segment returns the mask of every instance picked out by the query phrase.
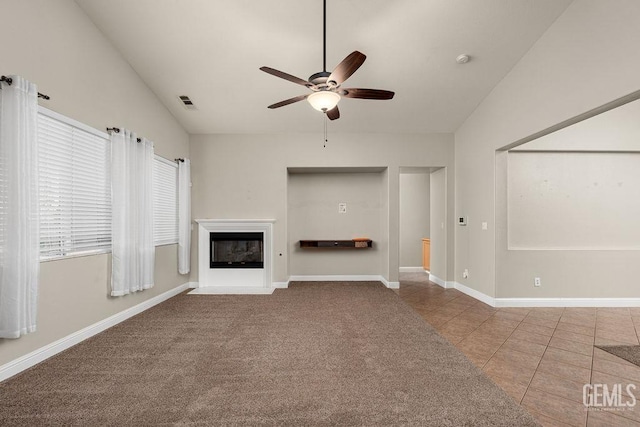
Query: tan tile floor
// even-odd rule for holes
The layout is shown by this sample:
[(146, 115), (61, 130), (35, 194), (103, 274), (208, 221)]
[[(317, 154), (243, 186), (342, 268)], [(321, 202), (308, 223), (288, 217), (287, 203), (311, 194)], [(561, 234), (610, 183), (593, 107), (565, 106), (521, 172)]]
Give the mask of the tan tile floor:
[[(445, 289), (429, 281), (425, 273), (402, 273), (400, 279), (399, 295), (442, 335), (448, 339), (516, 401), (525, 408), (545, 426), (640, 426), (640, 371), (639, 367), (599, 349), (593, 345), (640, 344), (640, 308), (493, 308), (454, 289)], [(591, 405), (588, 409), (583, 402), (583, 388), (586, 384), (605, 384), (611, 392), (618, 383), (622, 386), (621, 403), (632, 402), (626, 388), (630, 384), (638, 387), (627, 390), (639, 401), (634, 407), (622, 407), (604, 402), (600, 391), (593, 401), (604, 406)]]

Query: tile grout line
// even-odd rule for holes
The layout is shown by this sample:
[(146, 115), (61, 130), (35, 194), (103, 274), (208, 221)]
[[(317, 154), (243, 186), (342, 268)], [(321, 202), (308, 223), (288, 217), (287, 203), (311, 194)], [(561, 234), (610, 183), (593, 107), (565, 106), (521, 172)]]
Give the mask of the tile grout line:
[[(521, 405), (523, 408), (522, 402), (527, 394), (531, 387), (531, 383), (533, 379), (536, 375), (538, 371), (541, 362), (549, 347), (550, 342), (554, 335), (560, 320), (566, 308), (564, 308), (554, 328), (551, 336), (546, 346), (545, 350), (539, 360), (533, 375), (529, 381), (526, 388), (525, 392), (521, 400)], [(542, 415), (546, 416), (559, 422), (563, 422), (560, 420), (558, 420), (551, 416), (547, 414), (542, 413)]]
[[(594, 356), (593, 351), (595, 343), (595, 332), (596, 326), (594, 325), (593, 329), (594, 329), (592, 349), (591, 352), (591, 367), (589, 371), (589, 383), (591, 383), (591, 379), (593, 374), (593, 362)], [(559, 325), (566, 310), (565, 306), (558, 320), (551, 336), (552, 339), (555, 334), (556, 330), (563, 331), (563, 329), (558, 329), (558, 325)], [(589, 413), (588, 409), (587, 411), (583, 426), (586, 426), (588, 422)], [(562, 422), (547, 414), (542, 414), (558, 422)], [(551, 392), (545, 391), (544, 392), (555, 396), (564, 398), (563, 396), (559, 396)], [(574, 365), (570, 363), (562, 362), (568, 365), (579, 367), (578, 365)], [(572, 353), (576, 353), (569, 350), (560, 349)], [(578, 332), (573, 332), (580, 335), (585, 335)], [(561, 377), (553, 374), (548, 374), (561, 378)], [(568, 341), (577, 342), (568, 339), (566, 340)], [(550, 345), (547, 345), (547, 349), (549, 349)], [(596, 324), (597, 322), (597, 313), (596, 315)], [(536, 374), (538, 371), (536, 367)], [(532, 389), (537, 390), (535, 387)], [(546, 355), (547, 350), (545, 350)], [(551, 343), (551, 340), (548, 341)], [(542, 359), (539, 360), (542, 361)]]
[[(518, 324), (504, 341), (493, 354), (489, 359), (487, 362), (492, 359), (495, 355), (504, 345), (522, 323), (523, 323), (525, 316)], [(522, 397), (519, 401), (518, 403), (521, 407), (522, 405), (522, 401), (524, 398), (528, 389), (528, 384), (525, 390), (525, 392)], [(534, 374), (535, 376), (535, 371)]]
[[(465, 312), (475, 305), (479, 303), (479, 300), (471, 305), (465, 308), (459, 313), (455, 315), (450, 319), (449, 319), (442, 324), (443, 327), (448, 323), (452, 321), (463, 313)], [(445, 303), (445, 305), (450, 303), (454, 301), (454, 300), (463, 296), (465, 294), (461, 294), (461, 295), (456, 296)], [(448, 338), (441, 334), (439, 330), (436, 329), (436, 333), (437, 332), (450, 342), (457, 348), (457, 343), (455, 343), (451, 342)], [(467, 333), (467, 337), (469, 335), (479, 328), (479, 325), (478, 328), (476, 328), (468, 334)], [(439, 310), (445, 307), (441, 307), (435, 310), (433, 311), (435, 311)], [(460, 341), (460, 342), (465, 339), (466, 339), (466, 336)], [(435, 326), (432, 325), (434, 328), (435, 330)]]
[[(469, 337), (472, 333), (476, 331), (486, 322), (497, 313), (497, 311), (493, 313), (488, 317), (488, 318), (478, 324), (478, 326), (469, 333), (468, 333), (466, 337), (461, 340), (460, 342), (465, 341), (463, 340)], [(485, 362), (482, 367), (479, 368), (481, 369), (482, 371), (484, 367), (495, 353), (495, 351)], [(471, 308), (472, 306), (468, 307)], [(477, 302), (479, 303), (480, 301)], [(477, 303), (476, 304), (473, 305), (476, 305)]]
[(636, 339), (637, 337), (639, 344), (640, 342), (640, 336), (638, 326), (637, 328), (635, 321), (634, 323), (634, 318), (632, 314), (630, 309), (630, 315), (632, 324), (636, 333)]
[[(590, 371), (589, 376), (589, 384), (592, 385), (594, 368), (595, 354), (595, 344), (597, 332), (598, 322), (598, 310), (596, 307), (596, 322), (594, 328), (594, 333), (592, 349), (592, 358)], [(589, 415), (590, 415), (589, 404), (586, 409), (586, 420), (585, 424), (588, 425)], [(589, 393), (592, 396), (592, 386)], [(590, 402), (591, 399), (587, 400)]]
[[(549, 349), (551, 340), (554, 336), (561, 319), (564, 314), (567, 308), (563, 306), (563, 310), (558, 320), (548, 343), (544, 352), (528, 385), (524, 395), (523, 400), (530, 388), (533, 390), (537, 390), (535, 387), (531, 387), (531, 383), (533, 379), (538, 372), (539, 367), (542, 360), (548, 349)], [(547, 414), (537, 411), (534, 412), (538, 412), (542, 415), (559, 422), (564, 423), (564, 421), (559, 420), (549, 414)], [(545, 390), (538, 390), (539, 391), (550, 394), (554, 396), (566, 399), (566, 398)], [(588, 412), (586, 416), (584, 421), (583, 426), (587, 426)], [(554, 376), (558, 378), (563, 378), (554, 374), (548, 374)], [(594, 341), (595, 339), (595, 329), (594, 331)], [(593, 354), (592, 356), (592, 365), (593, 363)], [(577, 366), (575, 365), (568, 364), (572, 366)], [(591, 377), (591, 371), (590, 373), (590, 379)], [(526, 409), (528, 408), (522, 406)]]
[[(506, 342), (513, 334), (517, 329), (523, 322), (523, 320), (520, 320), (519, 322), (511, 332), (504, 340), (492, 355), (487, 362), (493, 358), (493, 357), (503, 346)], [(495, 314), (491, 316), (493, 316), (496, 314), (494, 313)]]
[[(566, 397), (560, 396), (552, 392), (544, 390), (538, 390), (537, 388), (530, 386), (533, 379), (538, 372), (538, 370), (543, 358), (550, 346), (550, 342), (553, 337), (563, 315), (565, 311), (566, 307), (563, 307), (563, 310), (554, 328), (548, 344), (545, 346), (545, 350), (540, 359), (532, 377), (527, 385), (525, 392), (519, 404), (526, 410), (528, 410), (527, 406), (522, 405), (524, 398), (530, 389), (550, 394), (554, 396), (566, 399)], [(563, 421), (559, 420), (551, 415), (538, 411), (533, 411), (539, 414), (559, 422), (564, 423)], [(561, 379), (564, 378), (554, 374), (548, 373), (548, 374)], [(525, 323), (524, 319), (519, 323)], [(585, 426), (586, 424), (586, 417), (585, 419)], [(574, 366), (578, 366), (569, 364), (569, 365)], [(593, 362), (593, 356), (592, 358), (592, 364)]]

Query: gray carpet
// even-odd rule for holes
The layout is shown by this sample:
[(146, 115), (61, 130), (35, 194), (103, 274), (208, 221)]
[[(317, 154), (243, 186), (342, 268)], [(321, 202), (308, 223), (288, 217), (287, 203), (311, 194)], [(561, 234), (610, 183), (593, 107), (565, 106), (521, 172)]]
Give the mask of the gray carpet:
[(389, 289), (376, 282), (296, 283), (269, 296), (247, 295), (179, 295), (92, 338), (27, 371), (0, 384), (0, 425), (179, 425), (186, 424), (217, 425), (377, 425), (474, 426), (493, 425), (516, 426), (538, 425), (530, 416)]
[(640, 366), (640, 345), (622, 345), (618, 346), (595, 346), (616, 356), (628, 361), (636, 366)]

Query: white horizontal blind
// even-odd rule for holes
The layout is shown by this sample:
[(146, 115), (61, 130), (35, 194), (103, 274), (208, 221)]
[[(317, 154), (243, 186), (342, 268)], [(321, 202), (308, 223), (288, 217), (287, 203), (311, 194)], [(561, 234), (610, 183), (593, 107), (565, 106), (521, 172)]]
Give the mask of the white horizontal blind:
[(177, 186), (177, 164), (156, 155), (154, 163), (154, 235), (155, 245), (173, 244), (178, 243), (178, 209)]
[(41, 259), (46, 260), (77, 255), (84, 255), (107, 252), (111, 250), (111, 200), (110, 177), (110, 145), (106, 135), (86, 127), (81, 128), (76, 126), (77, 122), (54, 113), (46, 114), (41, 111), (38, 118), (40, 206), (41, 224)]

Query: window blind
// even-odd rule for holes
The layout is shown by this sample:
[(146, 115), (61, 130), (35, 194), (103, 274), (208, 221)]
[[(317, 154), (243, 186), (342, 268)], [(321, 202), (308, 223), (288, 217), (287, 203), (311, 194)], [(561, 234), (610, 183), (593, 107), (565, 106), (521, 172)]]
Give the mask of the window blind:
[(110, 145), (107, 135), (60, 115), (45, 109), (41, 109), (38, 119), (40, 207), (41, 222), (41, 260), (49, 260), (68, 256), (93, 254), (111, 251)]
[[(110, 143), (108, 135), (74, 120), (40, 107), (38, 122), (40, 206), (41, 260), (51, 260), (66, 257), (111, 252), (111, 219)], [(156, 245), (173, 244), (178, 242), (177, 164), (155, 155), (154, 166), (154, 240)]]
[(154, 163), (154, 237), (156, 245), (174, 244), (178, 243), (178, 209), (177, 186), (177, 164), (156, 155)]

